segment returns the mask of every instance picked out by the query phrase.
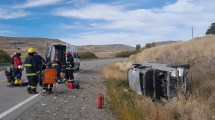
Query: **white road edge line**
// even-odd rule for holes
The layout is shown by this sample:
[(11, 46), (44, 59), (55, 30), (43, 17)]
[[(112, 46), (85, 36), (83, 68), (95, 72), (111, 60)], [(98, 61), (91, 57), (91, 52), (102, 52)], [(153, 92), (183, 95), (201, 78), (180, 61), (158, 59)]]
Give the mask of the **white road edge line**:
[(0, 114), (0, 119), (1, 119), (12, 112), (26, 103), (40, 95), (41, 94), (36, 94), (32, 96), (18, 104), (4, 112)]

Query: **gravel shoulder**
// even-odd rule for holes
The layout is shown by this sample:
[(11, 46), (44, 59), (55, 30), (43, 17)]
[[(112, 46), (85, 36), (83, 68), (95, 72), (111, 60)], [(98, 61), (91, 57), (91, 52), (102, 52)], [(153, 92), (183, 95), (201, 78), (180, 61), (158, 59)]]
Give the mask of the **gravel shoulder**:
[[(44, 95), (41, 100), (24, 112), (16, 119), (19, 120), (43, 120), (47, 119), (58, 120), (114, 120), (116, 119), (108, 108), (107, 106), (108, 96), (106, 90), (106, 88), (103, 83), (102, 77), (100, 73), (101, 71), (107, 63), (106, 64), (102, 64), (95, 67), (91, 67), (90, 69), (75, 74), (75, 79), (79, 80), (80, 84), (80, 89), (68, 89), (65, 84), (59, 84), (54, 94)], [(97, 96), (99, 93), (103, 94), (105, 98), (105, 104), (106, 104), (104, 109), (97, 109)], [(102, 60), (101, 63), (103, 63)], [(118, 61), (120, 60), (115, 60)]]

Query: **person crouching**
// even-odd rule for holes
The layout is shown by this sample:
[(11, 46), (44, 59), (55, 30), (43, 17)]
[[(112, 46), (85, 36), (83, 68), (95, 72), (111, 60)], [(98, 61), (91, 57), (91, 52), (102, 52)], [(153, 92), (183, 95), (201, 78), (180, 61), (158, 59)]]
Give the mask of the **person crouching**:
[(5, 72), (5, 76), (6, 74), (8, 84), (6, 85), (9, 87), (13, 87), (14, 86), (13, 82), (14, 83), (13, 68), (11, 65), (10, 67), (6, 68)]

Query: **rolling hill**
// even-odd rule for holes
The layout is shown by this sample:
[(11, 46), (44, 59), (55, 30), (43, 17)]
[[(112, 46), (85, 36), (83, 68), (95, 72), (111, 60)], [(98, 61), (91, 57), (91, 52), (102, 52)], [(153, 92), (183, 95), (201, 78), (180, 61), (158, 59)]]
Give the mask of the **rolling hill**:
[[(58, 39), (40, 38), (30, 38), (12, 37), (4, 37), (0, 36), (0, 48), (7, 52), (7, 53), (11, 54), (19, 49), (20, 49), (21, 53), (22, 53), (22, 57), (24, 57), (27, 55), (26, 51), (27, 51), (29, 47), (31, 47), (35, 48), (38, 53), (43, 56), (45, 55), (46, 48), (48, 44), (57, 43), (66, 43)], [(122, 51), (129, 50), (133, 50), (136, 48), (127, 45), (119, 44), (113, 44), (111, 45), (93, 45), (77, 46), (80, 52), (87, 51), (94, 52), (97, 56), (102, 58), (105, 57), (110, 57), (117, 52)]]
[(23, 57), (27, 55), (26, 51), (27, 51), (29, 47), (31, 47), (35, 48), (37, 52), (43, 56), (45, 53), (46, 48), (48, 44), (53, 43), (66, 43), (62, 41), (57, 39), (40, 38), (26, 38), (10, 37), (0, 37), (0, 48), (4, 50), (10, 54), (11, 54), (16, 51), (18, 51), (19, 48), (21, 52), (23, 56)]

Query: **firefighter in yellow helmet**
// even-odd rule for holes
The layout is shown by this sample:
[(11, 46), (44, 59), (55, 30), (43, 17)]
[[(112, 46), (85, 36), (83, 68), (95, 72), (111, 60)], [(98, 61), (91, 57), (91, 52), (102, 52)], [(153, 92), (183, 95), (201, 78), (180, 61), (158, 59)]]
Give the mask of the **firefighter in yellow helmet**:
[(28, 55), (25, 60), (26, 74), (28, 81), (28, 83), (27, 90), (29, 94), (38, 94), (38, 92), (36, 90), (37, 85), (38, 81), (38, 77), (37, 72), (39, 71), (39, 67), (38, 66), (36, 57), (34, 57), (35, 50), (33, 49), (35, 48), (29, 48), (27, 52), (28, 54)]

